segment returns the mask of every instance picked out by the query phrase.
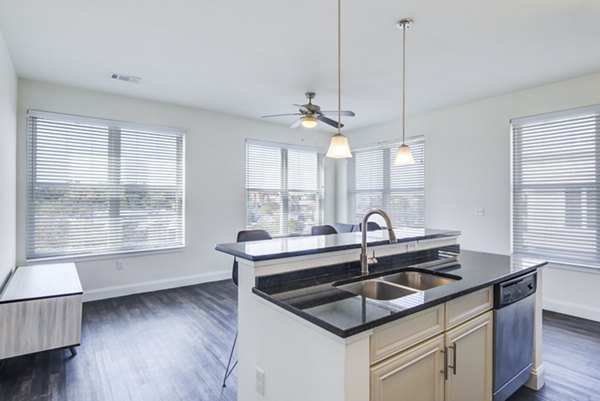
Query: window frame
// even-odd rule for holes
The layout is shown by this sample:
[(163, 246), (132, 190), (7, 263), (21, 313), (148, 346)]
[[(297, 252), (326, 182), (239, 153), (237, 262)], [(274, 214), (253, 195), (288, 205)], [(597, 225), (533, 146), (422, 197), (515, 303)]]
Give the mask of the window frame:
[[(378, 144), (357, 148), (352, 150), (354, 157), (348, 162), (347, 189), (348, 201), (347, 216), (348, 222), (354, 224), (358, 223), (356, 220), (357, 216), (356, 211), (356, 196), (360, 193), (381, 193), (382, 205), (383, 210), (390, 213), (391, 209), (391, 203), (394, 193), (413, 193), (419, 189), (415, 187), (402, 189), (396, 188), (391, 188), (393, 161), (392, 151), (398, 148), (402, 143), (395, 140), (393, 141), (379, 142)], [(382, 150), (383, 161), (382, 164), (383, 173), (381, 189), (356, 190), (356, 153)], [(409, 137), (405, 141), (407, 145), (412, 146), (416, 144), (422, 144), (423, 150), (423, 157), (422, 161), (423, 169), (423, 183), (422, 187), (423, 197), (423, 206), (422, 215), (423, 227), (418, 228), (425, 228), (426, 214), (425, 202), (426, 196), (426, 188), (425, 184), (426, 164), (425, 156), (426, 148), (426, 141), (423, 135)], [(392, 223), (397, 224), (393, 219)]]
[[(26, 138), (26, 158), (25, 162), (26, 176), (24, 225), (25, 244), (24, 246), (26, 261), (30, 262), (59, 261), (80, 261), (110, 259), (120, 255), (134, 255), (179, 252), (186, 247), (186, 168), (186, 131), (181, 128), (138, 123), (109, 119), (76, 115), (32, 109), (28, 109), (26, 116), (27, 133)], [(164, 135), (172, 135), (181, 139), (176, 146), (180, 148), (176, 151), (182, 158), (175, 163), (179, 165), (176, 175), (180, 169), (181, 178), (180, 183), (181, 198), (179, 207), (181, 211), (179, 215), (181, 220), (176, 223), (181, 226), (181, 240), (177, 245), (159, 246), (145, 248), (123, 247), (123, 238), (120, 239), (121, 249), (117, 249), (99, 252), (69, 253), (58, 255), (47, 255), (37, 256), (30, 251), (35, 240), (30, 238), (31, 227), (36, 224), (31, 217), (33, 196), (32, 192), (36, 174), (35, 165), (37, 161), (30, 160), (35, 153), (35, 130), (31, 124), (36, 122), (35, 118), (57, 121), (63, 124), (73, 124), (96, 125), (106, 127), (108, 134), (107, 159), (114, 162), (116, 156), (115, 147), (120, 145), (122, 131), (157, 133)], [(110, 200), (107, 210), (108, 214), (113, 216), (120, 211), (120, 206), (116, 207), (114, 202)], [(114, 164), (109, 162), (108, 181), (114, 185)], [(68, 183), (52, 183), (52, 187), (63, 188), (67, 191), (75, 186)], [(118, 182), (119, 186), (124, 189), (124, 193), (131, 192), (125, 189), (143, 186), (145, 184), (122, 184)], [(120, 170), (122, 165), (119, 153), (118, 169)], [(113, 196), (113, 200), (121, 198)]]
[[(325, 172), (324, 153), (321, 148), (283, 143), (259, 140), (247, 138), (245, 142), (245, 181), (244, 185), (245, 201), (244, 225), (246, 230), (257, 229), (266, 229), (275, 238), (291, 236), (299, 236), (310, 235), (310, 232), (296, 233), (290, 233), (289, 224), (289, 197), (290, 192), (297, 193), (303, 192), (317, 195), (318, 210), (317, 211), (320, 221), (314, 223), (318, 225), (324, 224), (325, 208)], [(258, 146), (280, 149), (281, 161), (280, 187), (277, 189), (257, 187), (248, 188), (248, 147), (253, 145)], [(280, 193), (281, 199), (281, 233), (274, 235), (264, 227), (254, 227), (248, 225), (249, 219), (248, 196), (249, 191), (267, 193)], [(289, 180), (288, 158), (288, 154), (290, 150), (314, 153), (316, 157), (317, 165), (317, 191), (290, 189), (288, 184)], [(287, 225), (282, 223), (287, 221)]]
[[(518, 151), (516, 144), (515, 131), (516, 127), (523, 127), (528, 125), (557, 123), (564, 120), (583, 118), (587, 115), (595, 117), (595, 142), (596, 146), (593, 154), (596, 167), (595, 179), (593, 185), (600, 186), (600, 105), (588, 106), (511, 119), (509, 131), (510, 145), (510, 253), (520, 256), (546, 259), (555, 266), (572, 270), (581, 270), (591, 272), (600, 273), (600, 214), (596, 218), (595, 223), (597, 227), (595, 231), (595, 241), (599, 248), (596, 252), (596, 263), (591, 263), (575, 260), (568, 257), (561, 259), (543, 252), (525, 252), (515, 251), (516, 245), (522, 233), (517, 233), (516, 221), (523, 221), (523, 216), (518, 217), (515, 210), (517, 202), (518, 191), (523, 191), (527, 186), (522, 184), (517, 176), (516, 168)], [(565, 192), (565, 211), (566, 207), (568, 194), (575, 191), (582, 191), (582, 188), (591, 188), (589, 184), (563, 185)], [(549, 188), (553, 185), (555, 190), (561, 187), (556, 184), (540, 184), (545, 185)], [(595, 208), (600, 211), (600, 201)], [(579, 212), (587, 209), (579, 208)], [(522, 157), (518, 163), (522, 163)], [(565, 214), (565, 219), (569, 218)]]

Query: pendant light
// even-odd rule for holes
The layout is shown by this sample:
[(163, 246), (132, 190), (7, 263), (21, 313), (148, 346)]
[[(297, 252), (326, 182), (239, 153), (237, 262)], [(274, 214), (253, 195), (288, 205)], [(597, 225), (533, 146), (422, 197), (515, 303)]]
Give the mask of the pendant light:
[(326, 157), (339, 159), (340, 158), (352, 158), (352, 153), (351, 153), (347, 137), (341, 133), (341, 79), (341, 0), (338, 0), (338, 128), (338, 133), (332, 137), (326, 156)]
[(416, 164), (410, 148), (405, 142), (406, 127), (405, 123), (406, 117), (406, 52), (406, 31), (413, 23), (412, 19), (401, 19), (397, 24), (397, 27), (403, 31), (403, 54), (402, 77), (402, 145), (398, 148), (395, 159), (394, 166)]

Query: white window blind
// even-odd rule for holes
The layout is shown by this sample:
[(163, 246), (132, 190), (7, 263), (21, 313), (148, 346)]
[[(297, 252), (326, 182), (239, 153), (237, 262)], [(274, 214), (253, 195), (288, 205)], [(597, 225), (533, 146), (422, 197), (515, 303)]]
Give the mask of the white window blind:
[(351, 223), (360, 222), (366, 212), (375, 207), (381, 208), (390, 214), (394, 226), (419, 227), (424, 227), (425, 204), (424, 169), (424, 148), (425, 144), (423, 136), (407, 140), (416, 161), (415, 165), (393, 166), (396, 151), (400, 145), (399, 143), (390, 144), (353, 151), (354, 158), (349, 161), (349, 195), (350, 203), (348, 219)]
[(600, 106), (592, 107), (513, 120), (512, 127), (513, 156), (512, 160), (513, 174), (512, 246), (514, 253), (542, 257), (550, 261), (568, 264), (600, 267), (600, 238), (599, 234), (600, 192)]
[(309, 234), (311, 226), (323, 224), (323, 181), (322, 154), (313, 149), (296, 148), (283, 145), (251, 141), (247, 141), (246, 148), (246, 225), (247, 229), (265, 229), (273, 236)]
[(104, 254), (181, 247), (184, 243), (184, 211), (183, 174), (184, 134), (182, 130), (150, 127), (128, 123), (36, 111), (28, 111), (27, 175), (27, 259), (33, 259)]

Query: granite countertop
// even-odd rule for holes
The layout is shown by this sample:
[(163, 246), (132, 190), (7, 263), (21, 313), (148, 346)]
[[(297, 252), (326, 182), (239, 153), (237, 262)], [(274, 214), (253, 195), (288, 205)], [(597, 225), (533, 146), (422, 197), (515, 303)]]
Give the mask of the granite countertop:
[[(547, 263), (540, 260), (515, 256), (509, 256), (461, 250), (457, 258), (457, 264), (434, 271), (438, 274), (447, 274), (461, 278), (452, 283), (389, 301), (374, 300), (352, 294), (332, 286), (334, 282), (354, 282), (360, 274), (360, 266), (356, 263), (323, 267), (316, 271), (311, 272), (311, 277), (306, 277), (306, 273), (296, 272), (259, 280), (252, 292), (342, 338), (348, 337), (472, 292), (533, 271)], [(391, 258), (387, 260), (382, 259), (379, 264), (371, 268), (371, 276), (376, 277), (395, 271), (410, 268), (410, 262), (399, 263)]]
[[(358, 248), (361, 248), (361, 232), (354, 232), (329, 235), (290, 237), (277, 238), (269, 240), (236, 243), (218, 244), (214, 249), (243, 259), (253, 261), (261, 261), (296, 256), (300, 256)], [(460, 235), (460, 231), (412, 228), (394, 229), (398, 243), (456, 236)], [(369, 247), (373, 246), (389, 244), (389, 239), (387, 230), (368, 231), (367, 240)]]

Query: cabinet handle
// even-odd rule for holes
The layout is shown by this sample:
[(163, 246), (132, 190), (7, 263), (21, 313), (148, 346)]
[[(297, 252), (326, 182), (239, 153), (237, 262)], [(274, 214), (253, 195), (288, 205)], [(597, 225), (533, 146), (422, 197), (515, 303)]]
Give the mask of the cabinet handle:
[(448, 380), (448, 347), (445, 346), (443, 351), (439, 351), (442, 352), (444, 355), (444, 369), (439, 372), (444, 374), (444, 380)]
[(455, 341), (449, 348), (453, 350), (453, 365), (449, 366), (449, 367), (453, 369), (453, 374), (456, 375), (457, 371), (457, 345)]

